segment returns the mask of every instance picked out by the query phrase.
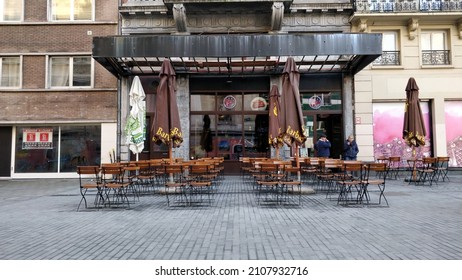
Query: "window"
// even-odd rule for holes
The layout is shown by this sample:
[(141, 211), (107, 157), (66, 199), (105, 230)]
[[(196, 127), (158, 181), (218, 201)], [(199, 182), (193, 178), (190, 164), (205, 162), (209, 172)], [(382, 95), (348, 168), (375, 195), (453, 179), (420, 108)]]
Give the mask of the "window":
[(431, 125), (432, 121), (431, 110), (431, 104), (428, 102), (420, 102), (425, 127), (427, 134), (425, 137), (426, 145), (416, 149), (416, 153), (414, 156), (412, 149), (409, 149), (402, 137), (402, 132), (404, 117), (404, 108), (403, 103), (382, 103), (380, 102), (372, 104), (373, 120), (373, 142), (374, 156), (376, 159), (380, 157), (400, 156), (403, 159), (414, 157), (420, 158), (432, 156), (432, 132)]
[(16, 131), (15, 173), (44, 173), (75, 172), (78, 165), (100, 165), (101, 161), (101, 125), (81, 125), (79, 126), (42, 126), (38, 127), (30, 126), (17, 126)]
[(50, 0), (51, 8), (51, 21), (68, 21), (89, 20), (93, 20), (93, 0)]
[(422, 61), (422, 65), (446, 65), (450, 64), (449, 51), (447, 47), (447, 33), (444, 31), (434, 30), (432, 31), (422, 31), (421, 34)]
[(0, 0), (0, 21), (20, 21), (22, 20), (23, 12), (23, 0)]
[(400, 52), (398, 46), (398, 32), (392, 31), (382, 32), (382, 55), (374, 61), (373, 65), (400, 65)]
[(21, 70), (20, 63), (20, 57), (0, 57), (0, 70), (1, 76), (0, 83), (0, 87), (20, 87), (20, 68)]
[(50, 57), (50, 87), (87, 87), (91, 86), (92, 82), (92, 61), (90, 56), (80, 56), (76, 57)]

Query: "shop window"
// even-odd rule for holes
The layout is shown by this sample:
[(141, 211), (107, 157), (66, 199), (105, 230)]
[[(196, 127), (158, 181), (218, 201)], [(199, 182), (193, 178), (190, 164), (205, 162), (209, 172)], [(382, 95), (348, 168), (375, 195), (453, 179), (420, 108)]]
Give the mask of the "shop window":
[(21, 21), (23, 16), (23, 9), (24, 5), (23, 0), (0, 0), (0, 21), (11, 22), (17, 21)]
[(20, 57), (0, 57), (0, 70), (1, 76), (0, 83), (0, 87), (16, 88), (20, 87), (20, 80), (21, 68)]
[(447, 32), (438, 30), (428, 30), (426, 31), (422, 31), (420, 36), (421, 40), (422, 58), (422, 65), (450, 65), (450, 52), (448, 48), (447, 36)]
[(93, 20), (94, 0), (50, 0), (50, 15), (52, 21), (72, 21), (89, 20)]
[(399, 39), (399, 33), (394, 31), (386, 31), (382, 33), (382, 55), (373, 62), (374, 65), (400, 65), (400, 58), (399, 43), (398, 45)]
[(455, 101), (445, 101), (444, 107), (445, 111), (446, 138), (447, 156), (450, 156), (449, 167), (462, 167), (462, 127), (460, 124), (462, 121), (462, 101)]
[(76, 57), (50, 57), (50, 87), (90, 87), (92, 83), (92, 61), (90, 56), (80, 56)]
[[(374, 157), (377, 158), (382, 157), (399, 156), (403, 159), (405, 159), (413, 157), (413, 149), (406, 144), (402, 137), (402, 131), (404, 119), (404, 103), (373, 103), (373, 129), (374, 151)], [(416, 156), (419, 158), (432, 156), (432, 138), (430, 107), (430, 102), (420, 102), (425, 126), (427, 134), (425, 137), (425, 146), (416, 149)], [(406, 166), (404, 161), (402, 166)]]
[(15, 173), (45, 173), (68, 172), (75, 172), (78, 165), (100, 165), (101, 155), (101, 128), (98, 124), (88, 126), (70, 126), (22, 127), (16, 127)]

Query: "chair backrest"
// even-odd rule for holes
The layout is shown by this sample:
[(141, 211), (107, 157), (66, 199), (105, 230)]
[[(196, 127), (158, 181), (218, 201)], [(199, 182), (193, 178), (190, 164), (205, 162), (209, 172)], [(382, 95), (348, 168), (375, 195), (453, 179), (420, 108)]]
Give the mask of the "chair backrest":
[(437, 161), (438, 167), (443, 168), (448, 168), (449, 162), (449, 157), (437, 157)]
[(90, 179), (94, 180), (96, 184), (101, 182), (100, 169), (100, 167), (98, 166), (77, 166), (77, 172), (79, 175), (79, 179), (81, 186), (84, 178), (85, 177), (91, 177)]
[(77, 173), (80, 175), (95, 175), (99, 174), (100, 169), (99, 166), (77, 166)]
[(103, 180), (105, 181), (109, 180), (113, 181), (122, 182), (124, 178), (124, 167), (122, 166), (103, 166), (102, 168), (102, 172)]
[(422, 162), (423, 168), (428, 169), (436, 168), (437, 166), (436, 167), (437, 162), (437, 158), (433, 157), (424, 157), (423, 159), (422, 157)]
[(338, 177), (339, 179), (344, 180), (350, 180), (355, 179), (360, 180), (363, 176), (362, 171), (363, 173), (363, 165), (361, 162), (357, 162), (345, 161), (340, 163), (341, 173), (337, 174), (341, 177)]
[(323, 161), (321, 161), (321, 163), (325, 169), (330, 169), (341, 168), (342, 166), (342, 160), (338, 159), (332, 159), (328, 158)]
[(140, 167), (138, 166), (125, 166), (127, 167), (123, 167), (124, 171), (128, 174), (126, 174), (128, 179), (133, 180), (139, 175)]
[(211, 164), (206, 162), (197, 162), (199, 163), (192, 164), (189, 166), (189, 170), (190, 174), (200, 175), (203, 174), (207, 174), (211, 168)]
[(360, 162), (344, 162), (342, 165), (342, 170), (346, 172), (361, 172), (363, 167), (363, 164)]
[(387, 164), (384, 162), (379, 162), (375, 163), (368, 163), (366, 166), (365, 164), (366, 170), (364, 177), (364, 180), (368, 181), (371, 176), (381, 179), (385, 181), (386, 177), (387, 169)]
[(164, 167), (164, 172), (167, 174), (176, 174), (183, 173), (184, 169), (184, 165), (180, 164), (165, 164)]
[(261, 162), (259, 166), (260, 166), (260, 172), (265, 173), (272, 173), (277, 171), (278, 169), (278, 165), (273, 163), (274, 162)]
[(396, 168), (400, 166), (401, 162), (401, 157), (397, 156), (392, 156), (388, 158), (388, 166), (394, 168)]

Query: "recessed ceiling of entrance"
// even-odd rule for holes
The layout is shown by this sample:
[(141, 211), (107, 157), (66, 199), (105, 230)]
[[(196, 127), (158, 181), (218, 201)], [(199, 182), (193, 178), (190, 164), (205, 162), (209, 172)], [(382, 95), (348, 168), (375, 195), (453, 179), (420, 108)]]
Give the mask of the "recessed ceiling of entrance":
[(337, 34), (269, 35), (265, 34), (249, 35), (191, 35), (187, 36), (153, 35), (98, 37), (94, 38), (93, 57), (115, 75), (120, 76), (143, 75), (158, 75), (163, 59), (170, 60), (177, 74), (218, 75), (244, 75), (281, 74), (288, 57), (293, 57), (300, 73), (339, 72), (358, 72), (381, 54), (381, 34), (351, 34), (339, 33)]

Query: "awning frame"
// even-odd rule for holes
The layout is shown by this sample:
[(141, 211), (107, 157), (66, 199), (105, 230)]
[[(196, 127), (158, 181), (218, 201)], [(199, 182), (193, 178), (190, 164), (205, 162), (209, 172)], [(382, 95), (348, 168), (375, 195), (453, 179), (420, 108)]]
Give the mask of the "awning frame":
[(365, 67), (382, 54), (382, 34), (349, 33), (315, 34), (308, 34), (236, 34), (224, 35), (220, 34), (212, 35), (133, 35), (98, 37), (93, 38), (93, 58), (117, 77), (122, 77), (138, 75), (157, 75), (164, 58), (170, 59), (177, 74), (208, 75), (264, 75), (280, 74), (288, 56), (294, 58), (301, 74), (333, 72), (346, 72), (355, 74)]

